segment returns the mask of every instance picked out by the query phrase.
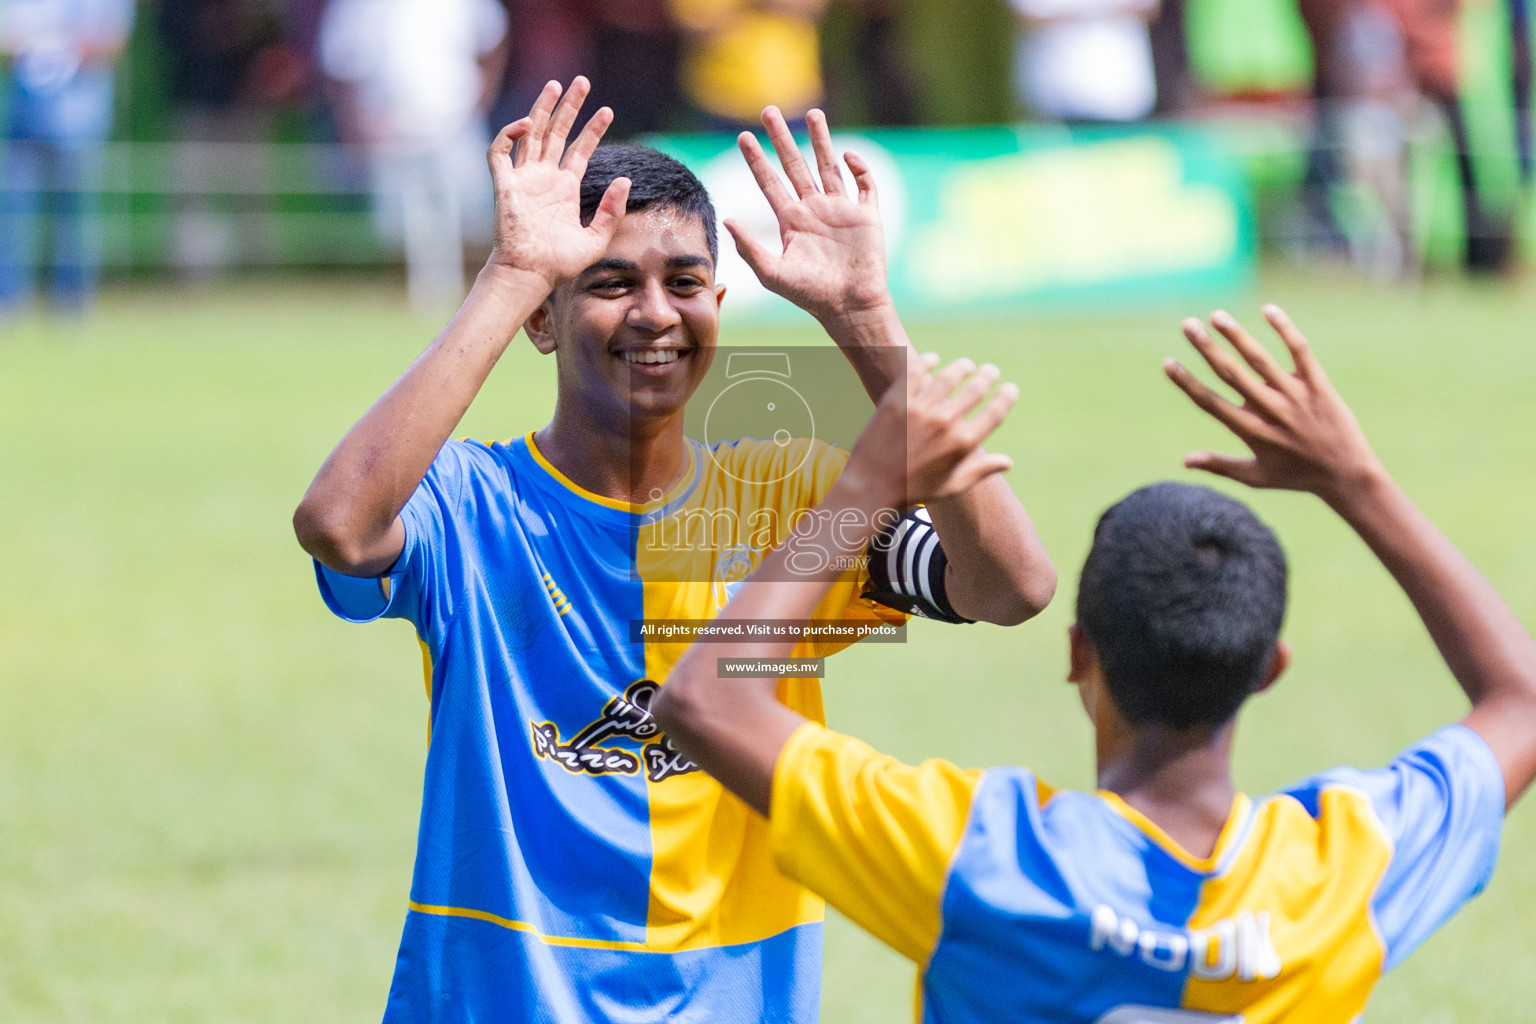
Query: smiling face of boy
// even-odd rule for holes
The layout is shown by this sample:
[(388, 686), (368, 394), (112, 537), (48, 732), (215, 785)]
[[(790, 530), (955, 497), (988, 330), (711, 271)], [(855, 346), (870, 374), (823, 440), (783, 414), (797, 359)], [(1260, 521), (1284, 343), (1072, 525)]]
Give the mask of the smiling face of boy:
[(572, 280), (562, 284), (528, 322), (528, 332), (539, 350), (556, 354), (561, 404), (608, 431), (631, 436), (642, 422), (664, 421), (680, 414), (707, 371), (718, 339), (720, 302), (726, 289), (714, 281), (714, 267), (700, 219), (660, 204), (623, 215), (605, 255)]

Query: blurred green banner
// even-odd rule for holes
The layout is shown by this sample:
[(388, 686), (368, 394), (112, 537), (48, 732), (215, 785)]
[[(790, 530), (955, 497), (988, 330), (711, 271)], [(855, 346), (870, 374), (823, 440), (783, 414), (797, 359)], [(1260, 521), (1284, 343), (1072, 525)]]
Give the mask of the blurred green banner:
[[(885, 130), (834, 135), (836, 151), (856, 150), (869, 162), (876, 177), (887, 234), (892, 289), (903, 313), (920, 316), (1007, 315), (1024, 310), (1096, 310), (1169, 305), (1244, 288), (1253, 278), (1256, 245), (1249, 187), (1240, 161), (1211, 132), (1184, 126), (1078, 130), (1033, 125), (1016, 128)], [(650, 139), (695, 169), (722, 215), (745, 221), (765, 242), (777, 237), (776, 221), (730, 137), (702, 136)], [(792, 306), (761, 288), (722, 230), (719, 279), (730, 287), (723, 313), (729, 321), (774, 321), (796, 315)]]

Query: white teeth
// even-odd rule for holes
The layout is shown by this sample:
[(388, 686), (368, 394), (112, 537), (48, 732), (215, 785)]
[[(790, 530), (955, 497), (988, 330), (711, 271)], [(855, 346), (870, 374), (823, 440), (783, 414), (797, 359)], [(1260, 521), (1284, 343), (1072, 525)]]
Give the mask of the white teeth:
[(621, 353), (625, 360), (632, 363), (651, 364), (662, 364), (674, 362), (679, 358), (680, 352), (676, 350), (627, 350)]

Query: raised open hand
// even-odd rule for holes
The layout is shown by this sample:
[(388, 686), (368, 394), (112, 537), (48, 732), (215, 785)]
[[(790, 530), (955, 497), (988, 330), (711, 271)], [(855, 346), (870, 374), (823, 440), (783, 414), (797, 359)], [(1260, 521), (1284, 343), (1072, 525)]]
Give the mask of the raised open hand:
[(1247, 459), (1203, 451), (1191, 452), (1184, 465), (1229, 478), (1256, 488), (1277, 488), (1313, 492), (1332, 503), (1354, 484), (1369, 480), (1381, 467), (1351, 411), (1333, 388), (1302, 334), (1278, 306), (1268, 305), (1263, 314), (1290, 352), (1295, 372), (1286, 372), (1262, 345), (1225, 312), (1212, 313), (1211, 322), (1242, 360), (1217, 343), (1197, 318), (1184, 321), (1183, 332), (1214, 372), (1244, 400), (1241, 407), (1230, 402), (1199, 381), (1179, 362), (1170, 358), (1163, 366), (1167, 375), (1194, 403), (1230, 429), (1254, 454)]
[(776, 253), (753, 237), (746, 225), (733, 219), (725, 221), (740, 254), (765, 287), (821, 319), (878, 308), (889, 303), (883, 230), (878, 210), (876, 185), (869, 167), (855, 152), (844, 154), (858, 192), (850, 196), (843, 180), (824, 113), (813, 108), (806, 117), (821, 184), (799, 150), (780, 110), (772, 105), (763, 112), (763, 123), (794, 193), (787, 189), (754, 135), (744, 131), (737, 140), (744, 157), (777, 218), (780, 230), (781, 252)]
[(487, 154), (495, 192), (493, 247), (489, 262), (544, 277), (550, 290), (597, 261), (606, 249), (627, 203), (630, 181), (617, 177), (608, 187), (590, 224), (583, 227), (580, 215), (580, 185), (591, 156), (613, 118), (612, 109), (601, 107), (567, 149), (566, 141), (591, 86), (587, 79), (577, 76), (562, 100), (560, 83), (552, 81), (544, 87), (528, 116), (502, 128)]
[(877, 405), (876, 412), (853, 448), (844, 477), (858, 486), (889, 497), (892, 507), (905, 507), (959, 495), (992, 474), (1010, 469), (1013, 463), (1009, 456), (987, 452), (981, 445), (1002, 424), (1019, 396), (1018, 388), (1010, 382), (998, 384), (1000, 373), (991, 363), (979, 367), (964, 357), (933, 373), (940, 357), (932, 353), (910, 359), (905, 377), (892, 385)]

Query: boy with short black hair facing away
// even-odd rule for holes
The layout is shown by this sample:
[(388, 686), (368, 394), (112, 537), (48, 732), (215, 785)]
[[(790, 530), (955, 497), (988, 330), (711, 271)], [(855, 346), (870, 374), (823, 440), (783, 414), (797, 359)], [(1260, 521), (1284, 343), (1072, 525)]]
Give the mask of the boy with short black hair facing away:
[[(1364, 539), (1409, 596), (1473, 708), (1378, 770), (1335, 769), (1255, 801), (1235, 791), (1229, 768), (1236, 710), (1248, 696), (1272, 684), (1290, 660), (1279, 634), (1285, 603), (1286, 563), (1276, 538), (1240, 503), (1203, 487), (1165, 483), (1137, 491), (1102, 516), (1081, 578), (1069, 671), (1095, 729), (1098, 794), (1054, 790), (1022, 767), (967, 771), (938, 760), (910, 767), (802, 718), (773, 700), (771, 683), (716, 679), (716, 657), (778, 657), (778, 644), (696, 645), (663, 687), (653, 710), (676, 744), (769, 819), (778, 865), (922, 968), (919, 1020), (945, 1024), (1051, 1022), (1119, 1024), (1357, 1020), (1379, 975), (1395, 966), (1484, 886), (1495, 864), (1504, 813), (1536, 776), (1536, 643), (1495, 591), (1392, 481), (1295, 326), (1274, 306), (1265, 315), (1292, 354), (1290, 373), (1224, 312), (1211, 318), (1232, 349), (1219, 346), (1196, 319), (1185, 322), (1186, 337), (1243, 403), (1228, 402), (1171, 359), (1165, 369), (1174, 383), (1251, 448), (1251, 459), (1197, 451), (1184, 464), (1257, 487), (1308, 491), (1321, 497)], [(956, 381), (916, 371), (883, 401), (822, 509), (900, 507), (945, 493), (997, 468), (977, 449), (1011, 392), (968, 420), (975, 394), (949, 394)], [(805, 618), (825, 581), (781, 574), (747, 584), (721, 620)], [(856, 544), (859, 538), (822, 536), (816, 542)], [(909, 462), (895, 454), (905, 431)]]

